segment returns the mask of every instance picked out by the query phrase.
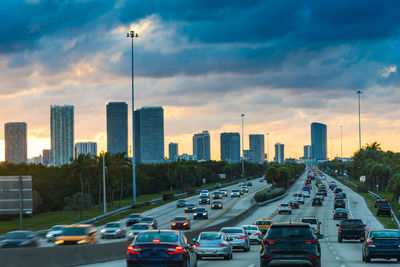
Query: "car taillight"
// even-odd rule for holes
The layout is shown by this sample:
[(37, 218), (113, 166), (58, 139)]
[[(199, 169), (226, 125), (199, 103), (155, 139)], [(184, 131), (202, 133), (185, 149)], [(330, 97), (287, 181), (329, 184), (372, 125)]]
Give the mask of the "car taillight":
[(318, 259), (318, 256), (312, 255), (309, 256), (314, 259)]
[(160, 244), (160, 240), (156, 239), (152, 240), (153, 242), (153, 244)]
[(341, 231), (342, 233), (342, 228), (341, 227), (338, 229), (340, 233)]
[(367, 243), (367, 245), (371, 247), (375, 247), (375, 245), (373, 241), (372, 240), (368, 240)]
[(200, 247), (200, 243), (196, 243), (198, 244), (195, 244), (195, 247)]
[(183, 248), (181, 246), (178, 246), (174, 247), (168, 248), (168, 252), (169, 250), (168, 254), (178, 254), (183, 253)]
[(317, 245), (318, 243), (318, 239), (313, 239), (309, 240), (305, 240), (304, 243), (307, 244), (312, 244)]
[(271, 245), (276, 244), (276, 240), (266, 239), (264, 239), (263, 242), (264, 245)]
[(219, 244), (219, 247), (227, 247), (229, 245), (223, 244)]
[(129, 254), (139, 254), (137, 255), (141, 254), (141, 248), (133, 246), (128, 246), (127, 250)]
[(281, 206), (279, 206), (279, 209), (281, 209)]
[(253, 235), (257, 236), (261, 234), (260, 233), (256, 233)]
[(364, 233), (366, 230), (365, 226), (363, 229)]
[(238, 237), (236, 238), (238, 239), (245, 239), (245, 236), (240, 236)]

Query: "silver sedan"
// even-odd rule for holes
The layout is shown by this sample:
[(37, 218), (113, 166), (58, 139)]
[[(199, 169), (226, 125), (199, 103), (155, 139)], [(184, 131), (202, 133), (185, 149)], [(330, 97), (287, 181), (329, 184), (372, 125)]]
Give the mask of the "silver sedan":
[(232, 244), (234, 249), (243, 249), (243, 251), (248, 252), (250, 249), (250, 240), (246, 230), (241, 227), (225, 227), (221, 229), (221, 232), (226, 233), (227, 236), (229, 240)]
[(226, 260), (232, 259), (233, 247), (226, 234), (221, 232), (203, 232), (199, 234), (198, 240), (194, 240), (195, 242), (196, 248), (195, 248), (199, 259), (206, 257), (222, 257)]
[(111, 223), (107, 223), (103, 229), (101, 231), (101, 237), (102, 239), (107, 238), (122, 238), (126, 236), (126, 230), (125, 226), (121, 223), (117, 222), (113, 222)]
[(257, 226), (253, 225), (242, 225), (242, 229), (243, 227), (246, 231), (250, 240), (250, 242), (256, 242), (257, 244), (261, 244), (263, 237), (263, 236), (261, 232), (258, 228)]

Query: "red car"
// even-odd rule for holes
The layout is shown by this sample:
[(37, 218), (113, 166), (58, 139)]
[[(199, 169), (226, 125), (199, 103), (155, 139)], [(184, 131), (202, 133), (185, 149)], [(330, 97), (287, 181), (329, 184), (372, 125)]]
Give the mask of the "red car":
[(179, 217), (175, 217), (172, 221), (171, 219), (171, 229), (174, 230), (189, 230), (191, 227), (190, 219), (188, 217), (184, 216), (177, 216)]

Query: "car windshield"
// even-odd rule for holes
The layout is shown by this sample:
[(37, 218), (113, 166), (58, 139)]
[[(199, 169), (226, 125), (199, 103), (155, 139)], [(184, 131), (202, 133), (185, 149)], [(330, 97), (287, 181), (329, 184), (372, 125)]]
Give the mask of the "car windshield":
[(243, 230), (242, 229), (234, 228), (224, 228), (220, 231), (226, 233), (243, 233)]
[(344, 200), (338, 199), (340, 200), (336, 200), (336, 203), (344, 203)]
[(259, 229), (255, 226), (249, 226), (251, 225), (247, 226), (243, 226), (244, 229), (247, 230), (257, 230)]
[(175, 216), (174, 221), (187, 221), (187, 218), (185, 217), (176, 217)]
[(157, 240), (159, 242), (177, 242), (178, 238), (178, 236), (176, 233), (170, 232), (143, 232), (139, 234), (136, 239), (136, 242), (152, 242), (153, 244), (154, 240)]
[(61, 230), (64, 226), (55, 226), (51, 228), (51, 231), (57, 231)]
[(136, 224), (132, 226), (131, 229), (132, 230), (145, 230), (149, 229), (149, 225), (145, 224)]
[(349, 227), (358, 227), (363, 226), (363, 224), (361, 220), (343, 220), (341, 223), (342, 226)]
[(336, 209), (336, 212), (345, 213), (348, 211), (344, 209)]
[(78, 236), (85, 235), (86, 233), (86, 228), (80, 227), (71, 227), (69, 228), (64, 228), (61, 235), (64, 236)]
[(221, 239), (222, 234), (218, 233), (201, 233), (199, 239), (204, 240), (217, 240)]
[(193, 204), (188, 204), (187, 206), (188, 208), (192, 208), (196, 206)]
[(120, 227), (120, 224), (118, 223), (107, 223), (105, 227), (108, 228), (115, 228)]
[(208, 199), (208, 197), (206, 196), (201, 196), (200, 199)]
[(178, 200), (179, 203), (185, 203), (185, 200)]
[(257, 220), (256, 225), (271, 225), (271, 222), (269, 221), (258, 221)]
[(221, 204), (221, 201), (213, 201), (212, 204), (216, 205)]
[(26, 239), (30, 234), (31, 233), (23, 232), (11, 232), (6, 234), (4, 239), (10, 239), (14, 240), (19, 239)]
[(398, 231), (373, 231), (372, 233), (371, 231), (370, 237), (379, 238), (400, 238), (400, 232)]
[(207, 211), (203, 208), (199, 208), (194, 211), (198, 212), (203, 212)]
[(136, 218), (140, 218), (140, 215), (134, 214), (132, 215), (130, 215), (129, 218), (136, 219)]
[(314, 218), (305, 218), (301, 220), (302, 223), (317, 224), (317, 220)]
[(152, 222), (153, 220), (153, 218), (146, 217), (148, 218), (142, 218), (141, 221)]
[(235, 189), (231, 191), (234, 193), (237, 192), (240, 192), (240, 190)]
[(303, 238), (312, 239), (312, 234), (309, 227), (299, 226), (282, 226), (274, 227), (272, 225), (268, 232), (268, 239), (275, 239), (273, 240), (279, 239), (283, 239), (288, 240), (291, 238)]

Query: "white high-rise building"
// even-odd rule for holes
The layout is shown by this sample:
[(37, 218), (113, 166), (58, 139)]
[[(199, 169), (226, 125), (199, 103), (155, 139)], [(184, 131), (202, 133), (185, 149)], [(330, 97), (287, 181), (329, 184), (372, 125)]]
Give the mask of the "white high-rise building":
[(285, 144), (277, 143), (275, 145), (275, 162), (278, 163), (284, 163), (284, 145)]
[(79, 142), (75, 144), (75, 158), (77, 158), (80, 154), (84, 154), (85, 155), (89, 154), (93, 156), (97, 156), (97, 143), (93, 142)]

